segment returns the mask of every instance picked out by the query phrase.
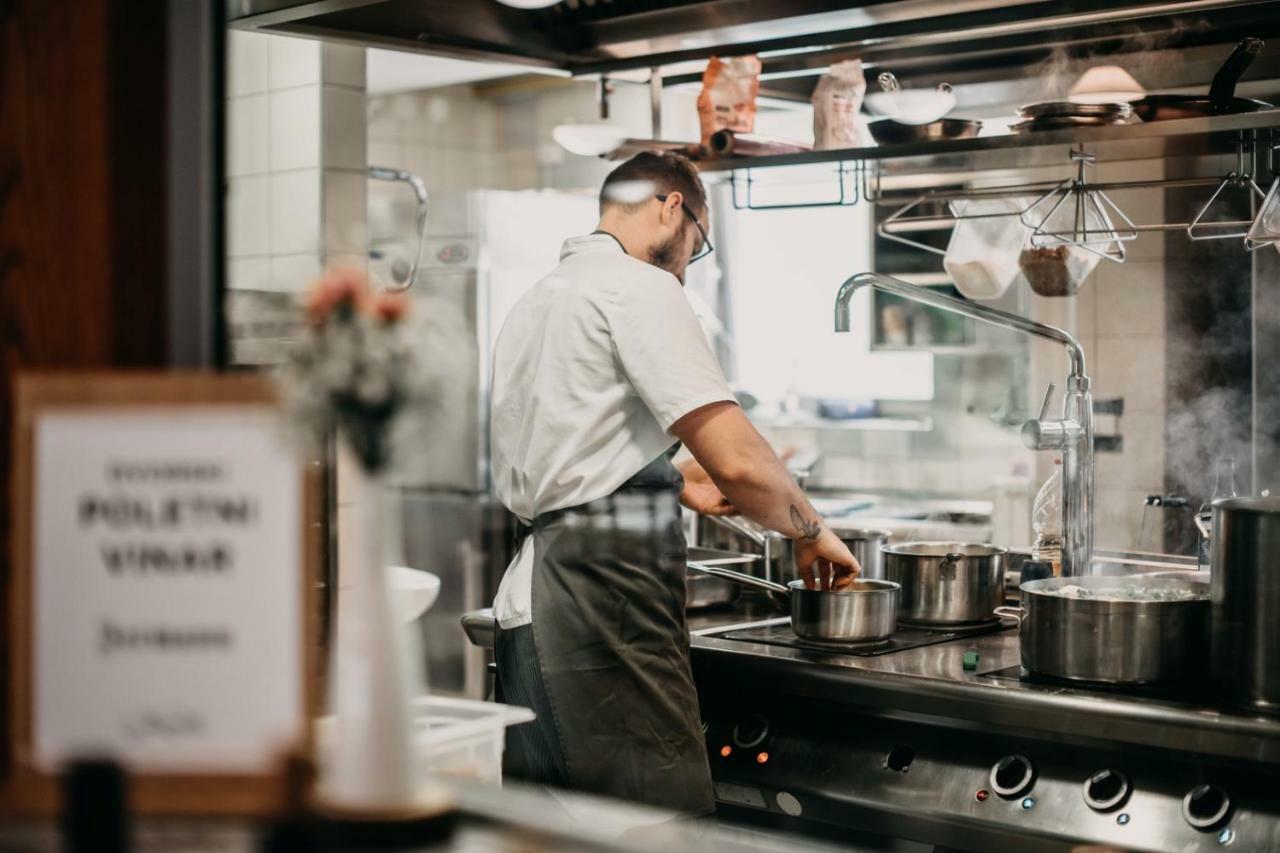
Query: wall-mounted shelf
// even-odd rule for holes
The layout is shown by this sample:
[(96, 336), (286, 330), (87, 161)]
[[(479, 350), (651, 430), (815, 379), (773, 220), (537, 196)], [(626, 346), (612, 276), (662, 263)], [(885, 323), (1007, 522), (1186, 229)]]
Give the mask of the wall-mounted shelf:
[(964, 171), (979, 168), (1015, 168), (1062, 165), (1070, 148), (1084, 144), (1101, 162), (1202, 155), (1235, 151), (1242, 132), (1266, 131), (1280, 126), (1280, 108), (1255, 112), (1122, 125), (1071, 129), (859, 148), (815, 151), (781, 155), (703, 160), (697, 166), (706, 173), (782, 166), (827, 163), (878, 163), (884, 171), (905, 172), (926, 168), (936, 171)]
[(753, 422), (758, 426), (776, 429), (807, 429), (853, 431), (926, 432), (933, 430), (933, 420), (929, 417), (884, 417), (837, 419), (824, 418), (808, 413), (792, 413), (785, 415), (774, 415), (763, 417), (752, 417)]

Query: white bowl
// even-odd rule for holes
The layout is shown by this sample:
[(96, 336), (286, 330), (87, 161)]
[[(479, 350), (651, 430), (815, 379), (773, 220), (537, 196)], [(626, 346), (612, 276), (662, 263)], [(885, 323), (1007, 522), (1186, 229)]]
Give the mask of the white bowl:
[(407, 624), (416, 620), (430, 608), (438, 596), (441, 583), (440, 578), (432, 573), (402, 566), (389, 566), (388, 571), (388, 579), (395, 608), (400, 621)]
[(562, 124), (552, 129), (552, 139), (570, 153), (585, 156), (598, 156), (606, 154), (618, 148), (626, 141), (627, 135), (625, 128), (609, 122)]
[(877, 92), (865, 94), (864, 102), (871, 113), (892, 118), (902, 123), (916, 125), (929, 124), (947, 115), (956, 106), (956, 97), (954, 92), (934, 89), (900, 89), (893, 92)]

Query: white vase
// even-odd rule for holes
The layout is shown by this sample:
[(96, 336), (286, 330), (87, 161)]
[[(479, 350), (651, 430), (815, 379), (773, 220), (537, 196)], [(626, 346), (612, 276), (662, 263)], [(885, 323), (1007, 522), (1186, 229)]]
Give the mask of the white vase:
[(389, 500), (382, 476), (364, 474), (357, 464), (347, 469), (358, 473), (357, 505), (359, 549), (346, 552), (358, 556), (353, 566), (340, 566), (336, 614), (336, 637), (332, 645), (330, 672), (330, 708), (334, 721), (321, 788), (324, 801), (334, 806), (350, 809), (381, 810), (411, 808), (419, 801), (422, 791), (414, 754), (412, 700), (422, 692), (408, 632), (393, 607), (386, 560), (385, 513)]

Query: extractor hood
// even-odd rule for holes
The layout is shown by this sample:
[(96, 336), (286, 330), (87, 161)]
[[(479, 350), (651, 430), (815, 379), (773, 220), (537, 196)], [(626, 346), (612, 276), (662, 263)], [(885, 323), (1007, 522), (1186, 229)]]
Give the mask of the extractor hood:
[(767, 76), (803, 78), (839, 58), (857, 56), (870, 68), (880, 64), (926, 69), (931, 75), (977, 68), (1023, 67), (1056, 52), (1076, 55), (1190, 47), (1229, 42), (1248, 34), (1266, 37), (1280, 34), (1280, 3), (1273, 0), (1184, 0), (1152, 2), (1000, 0), (875, 0), (853, 7), (845, 0), (565, 0), (544, 9), (522, 10), (489, 0), (227, 0), (231, 26), (326, 38), (463, 58), (521, 63), (570, 74), (615, 74), (658, 67), (666, 77), (694, 71), (711, 54), (761, 53)]

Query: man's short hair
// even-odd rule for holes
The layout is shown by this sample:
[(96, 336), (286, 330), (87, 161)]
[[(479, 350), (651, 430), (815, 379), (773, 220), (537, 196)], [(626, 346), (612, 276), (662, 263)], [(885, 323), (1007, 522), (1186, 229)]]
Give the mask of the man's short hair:
[(689, 159), (675, 152), (641, 152), (617, 167), (607, 176), (601, 189), (599, 201), (601, 212), (608, 206), (619, 206), (627, 212), (635, 212), (655, 195), (680, 191), (686, 205), (697, 214), (706, 210), (706, 193), (696, 168)]

